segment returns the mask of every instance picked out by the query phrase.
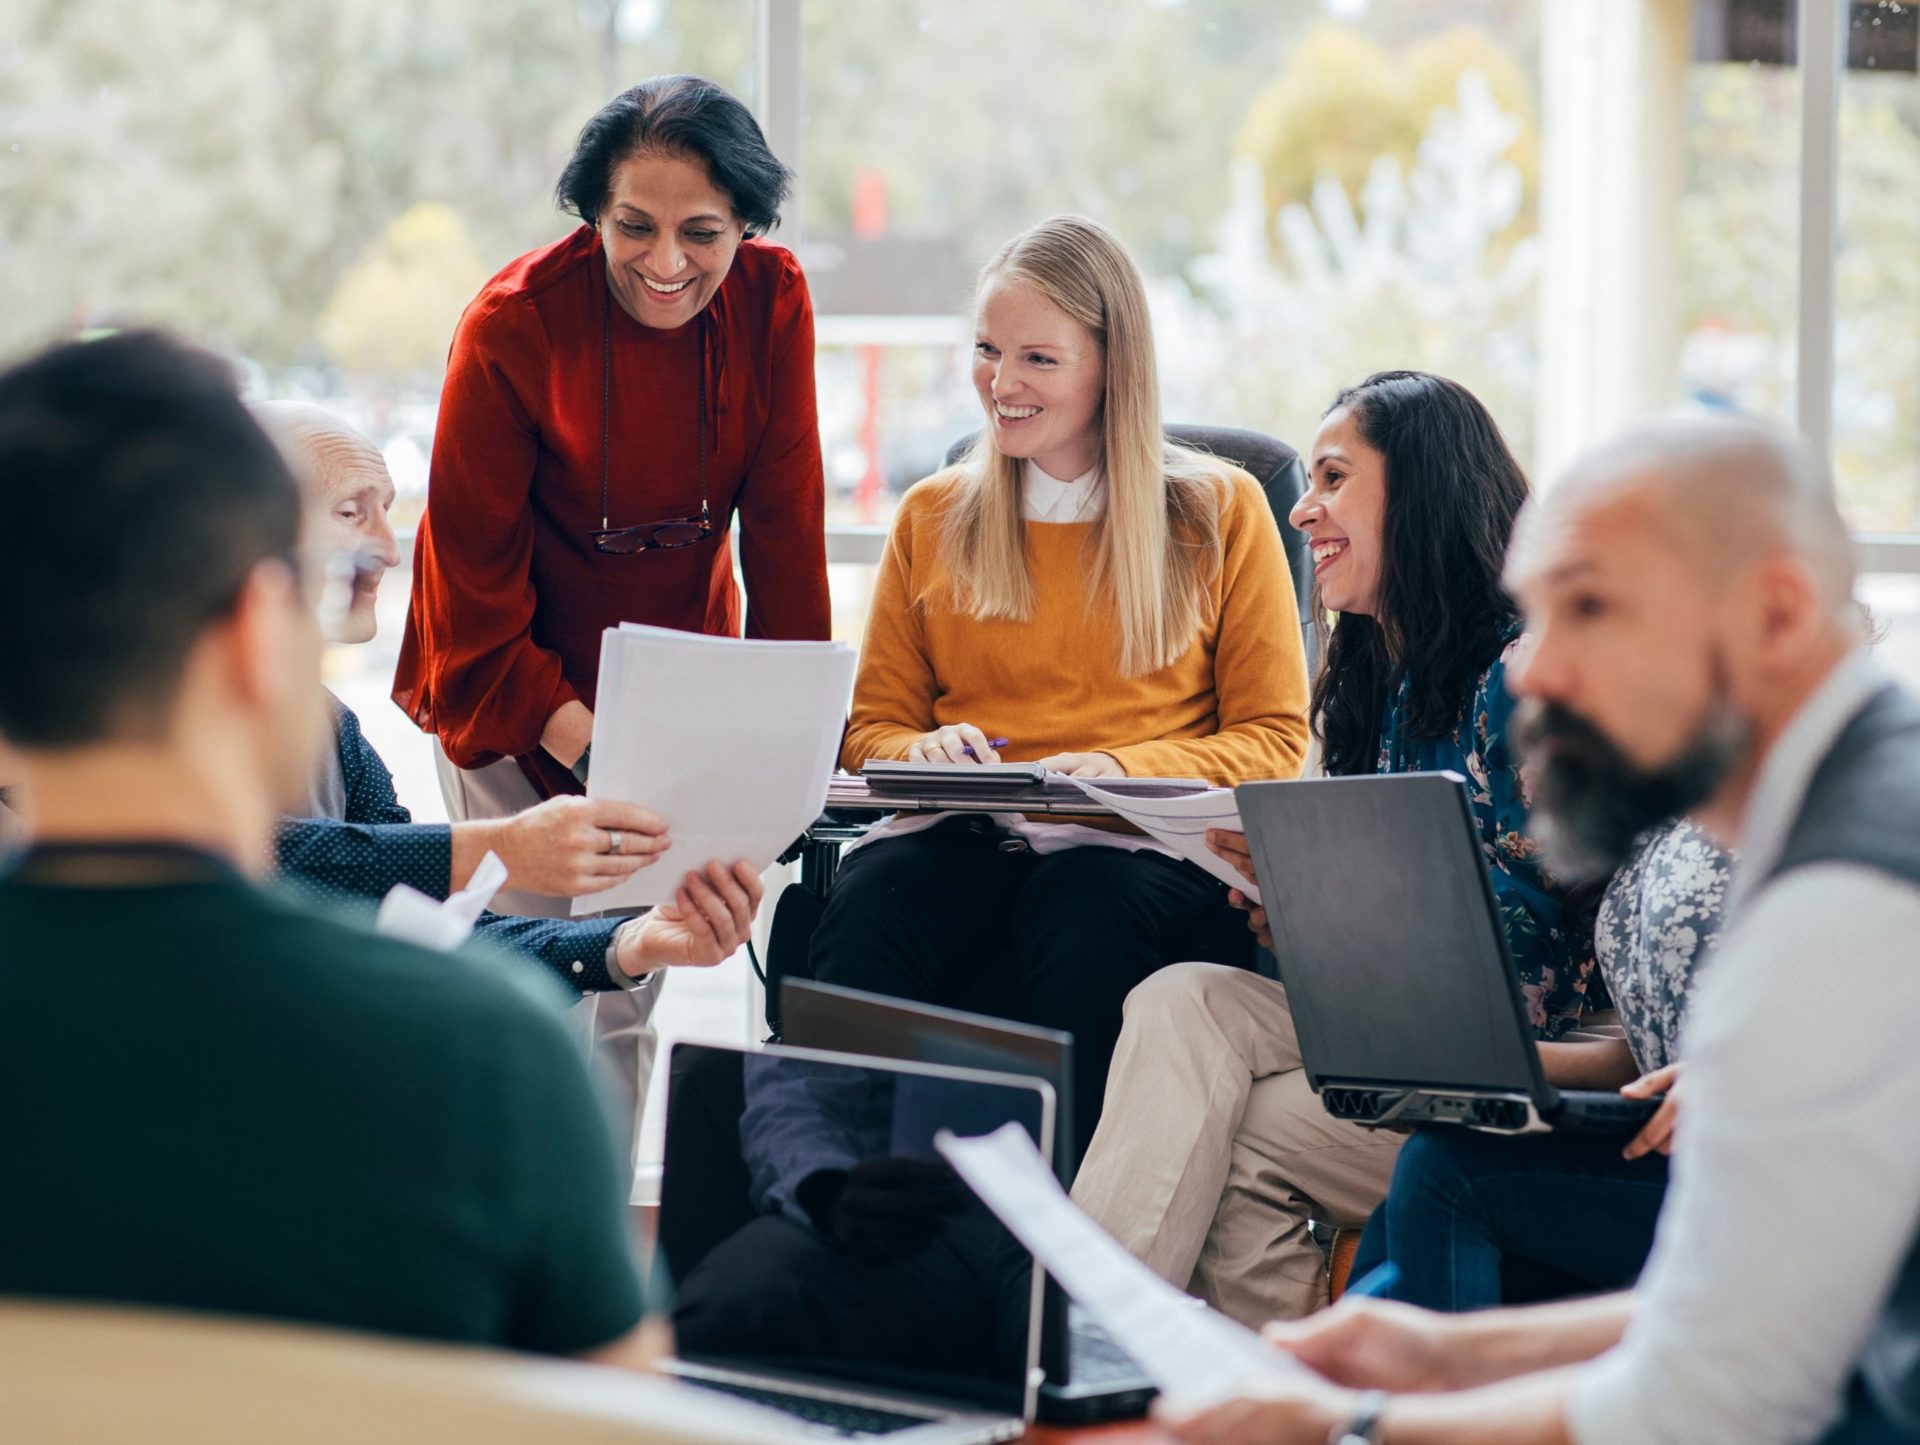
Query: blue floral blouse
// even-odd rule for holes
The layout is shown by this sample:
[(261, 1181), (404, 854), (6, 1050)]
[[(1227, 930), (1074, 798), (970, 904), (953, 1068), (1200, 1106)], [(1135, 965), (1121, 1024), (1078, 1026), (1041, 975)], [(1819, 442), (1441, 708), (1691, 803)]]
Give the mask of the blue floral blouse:
[(1411, 687), (1405, 679), (1384, 711), (1376, 773), (1450, 770), (1468, 778), (1471, 804), (1513, 963), (1537, 1038), (1556, 1039), (1578, 1021), (1588, 1004), (1588, 982), (1595, 966), (1590, 936), (1575, 928), (1565, 905), (1567, 891), (1544, 872), (1536, 842), (1528, 834), (1529, 785), (1507, 736), (1515, 702), (1505, 684), (1505, 667), (1518, 642), (1512, 640), (1482, 678), (1457, 733), (1441, 739), (1416, 740), (1400, 736)]

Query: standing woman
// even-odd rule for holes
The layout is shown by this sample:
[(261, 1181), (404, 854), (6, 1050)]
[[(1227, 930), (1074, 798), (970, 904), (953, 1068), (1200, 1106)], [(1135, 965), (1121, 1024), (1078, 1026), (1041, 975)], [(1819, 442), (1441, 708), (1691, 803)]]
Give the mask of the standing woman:
[[(963, 462), (915, 486), (902, 501), (876, 585), (841, 761), (852, 770), (871, 758), (961, 762), (1035, 761), (1076, 776), (1197, 776), (1218, 785), (1297, 775), (1305, 752), (1307, 684), (1294, 595), (1277, 525), (1259, 485), (1245, 471), (1168, 441), (1162, 428), (1150, 321), (1139, 273), (1118, 240), (1094, 223), (1070, 215), (1045, 221), (1007, 243), (979, 280), (973, 376), (986, 427)], [(963, 1001), (988, 968), (1002, 967), (1015, 1016), (1075, 1034), (1075, 1118), (1092, 1127), (1128, 990), (1168, 961), (1197, 958), (1251, 966), (1254, 948), (1235, 922), (1222, 883), (1135, 833), (1004, 815), (899, 819), (852, 853), (838, 876), (810, 949), (815, 976), (830, 982), (939, 1003)]]
[[(586, 124), (557, 186), (557, 202), (584, 224), (500, 270), (468, 307), (452, 340), (393, 698), (440, 745), (442, 785), (454, 820), (502, 816), (583, 785), (602, 631), (626, 620), (718, 635), (739, 635), (743, 616), (728, 536), (738, 514), (749, 636), (824, 640), (830, 633), (810, 303), (804, 279), (790, 252), (756, 239), (774, 227), (791, 179), (745, 107), (719, 86), (693, 76), (655, 77), (617, 96)], [(639, 1015), (612, 1026), (639, 1049), (616, 1060), (638, 1103), (651, 1062), (651, 1033)], [(515, 896), (498, 905), (524, 914), (562, 912), (563, 901)], [(604, 1044), (612, 1013), (635, 998), (621, 993), (598, 1020)], [(645, 842), (609, 833), (610, 853)]]
[(589, 740), (602, 629), (627, 620), (719, 635), (742, 630), (728, 531), (737, 511), (752, 637), (824, 639), (829, 630), (811, 309), (805, 282), (790, 252), (754, 239), (774, 227), (791, 179), (745, 107), (717, 85), (692, 76), (655, 77), (623, 93), (588, 121), (558, 185), (558, 203), (584, 223), (566, 237), (510, 262), (469, 305), (455, 335), (445, 381), (394, 699), (469, 774), (510, 758), (542, 795), (579, 790), (578, 767)]

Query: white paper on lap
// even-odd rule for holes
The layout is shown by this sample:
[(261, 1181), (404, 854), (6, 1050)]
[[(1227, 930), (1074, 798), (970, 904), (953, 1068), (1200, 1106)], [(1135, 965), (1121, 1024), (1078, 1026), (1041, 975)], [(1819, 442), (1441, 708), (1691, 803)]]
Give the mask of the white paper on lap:
[(1257, 885), (1206, 846), (1206, 832), (1210, 829), (1245, 833), (1232, 790), (1219, 789), (1168, 797), (1142, 797), (1101, 788), (1097, 780), (1067, 776), (1066, 780), (1178, 855), (1246, 895), (1256, 906), (1261, 902)]

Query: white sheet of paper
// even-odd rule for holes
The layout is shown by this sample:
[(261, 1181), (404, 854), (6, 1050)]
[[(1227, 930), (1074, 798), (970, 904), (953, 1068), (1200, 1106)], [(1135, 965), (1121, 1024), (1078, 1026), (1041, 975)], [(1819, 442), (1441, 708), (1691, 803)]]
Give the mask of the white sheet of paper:
[(383, 899), (376, 920), (376, 932), (440, 951), (453, 951), (470, 936), (474, 926), (508, 876), (507, 866), (490, 850), (477, 865), (467, 886), (441, 903), (404, 884), (396, 884)]
[(1237, 888), (1258, 905), (1261, 901), (1257, 886), (1207, 847), (1205, 835), (1209, 828), (1244, 833), (1232, 790), (1221, 789), (1161, 798), (1137, 797), (1100, 788), (1098, 780), (1068, 777), (1064, 779), (1161, 843), (1231, 887)]
[(744, 859), (763, 871), (819, 817), (837, 758), (853, 682), (855, 653), (841, 643), (756, 641), (708, 636), (627, 623), (603, 633), (588, 796), (640, 803), (665, 817), (672, 842), (660, 859), (613, 888), (573, 901), (574, 914), (642, 907), (670, 900), (687, 873), (714, 861)]
[(1191, 1408), (1231, 1398), (1261, 1381), (1286, 1376), (1304, 1368), (1231, 1319), (1201, 1307), (1139, 1262), (1071, 1201), (1022, 1127), (1010, 1123), (981, 1138), (960, 1139), (943, 1130), (935, 1146), (979, 1197), (1170, 1400)]

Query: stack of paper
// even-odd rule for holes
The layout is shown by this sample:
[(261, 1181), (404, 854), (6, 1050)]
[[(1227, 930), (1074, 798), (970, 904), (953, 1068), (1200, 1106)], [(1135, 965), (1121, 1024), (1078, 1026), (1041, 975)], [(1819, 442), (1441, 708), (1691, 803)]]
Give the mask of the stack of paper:
[(1244, 833), (1233, 790), (1215, 789), (1173, 797), (1146, 797), (1119, 791), (1102, 785), (1106, 781), (1071, 777), (1067, 781), (1169, 849), (1246, 895), (1257, 906), (1261, 901), (1257, 885), (1205, 845), (1208, 829)]
[(852, 689), (856, 654), (841, 643), (749, 641), (625, 624), (603, 634), (587, 795), (645, 805), (666, 819), (672, 843), (663, 856), (618, 886), (574, 901), (575, 914), (653, 905), (670, 899), (686, 874), (711, 862), (744, 859), (764, 870), (818, 818), (836, 762)]

